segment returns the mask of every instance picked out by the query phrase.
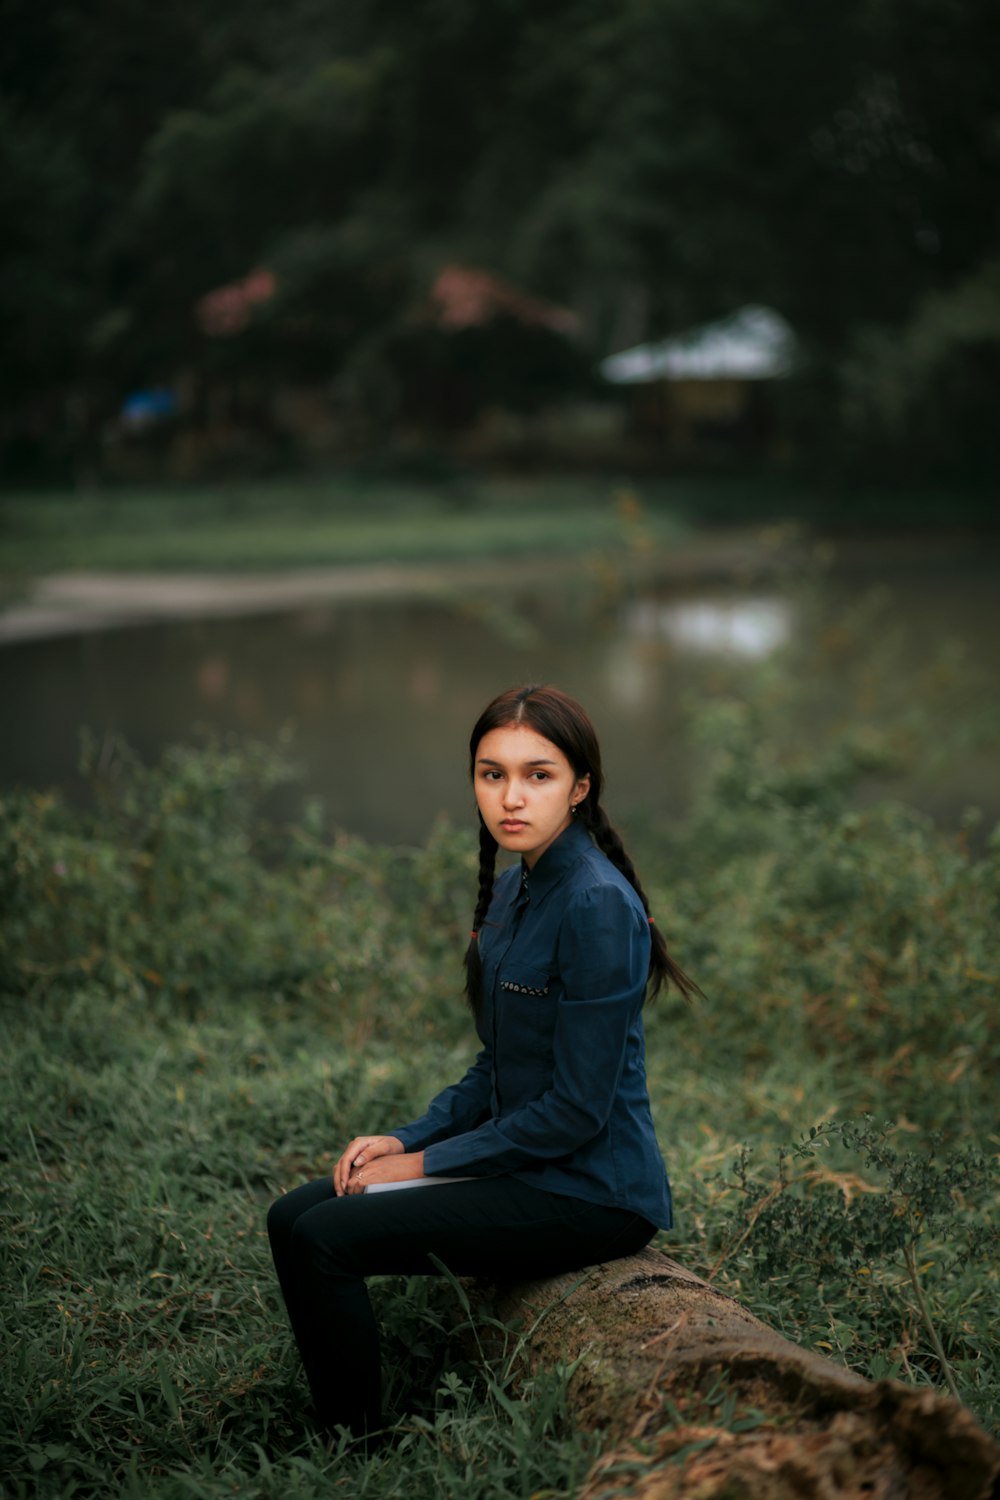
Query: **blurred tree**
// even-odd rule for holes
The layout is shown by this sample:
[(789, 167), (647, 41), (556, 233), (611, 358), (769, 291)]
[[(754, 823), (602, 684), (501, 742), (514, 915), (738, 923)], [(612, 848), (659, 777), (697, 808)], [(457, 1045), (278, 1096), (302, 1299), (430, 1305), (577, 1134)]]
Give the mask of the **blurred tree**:
[[(0, 291), (0, 334), (5, 352), (0, 381), (7, 455), (35, 447), (78, 461), (96, 448), (96, 430), (119, 369), (107, 364), (107, 345), (122, 341), (131, 323), (122, 293), (142, 271), (142, 251), (131, 232), (128, 207), (145, 144), (163, 114), (202, 90), (197, 9), (187, 0), (143, 15), (141, 25), (125, 0), (64, 0), (40, 7), (24, 0), (0, 0), (4, 47), (0, 55), (0, 197), (5, 234)], [(132, 359), (139, 333), (132, 328)]]
[[(981, 383), (997, 373), (994, 265), (999, 254), (1000, 105), (992, 80), (998, 13), (987, 0), (822, 0), (796, 9), (779, 0), (624, 0), (611, 10), (593, 0), (498, 0), (486, 7), (445, 0), (359, 0), (352, 6), (219, 0), (209, 17), (190, 0), (139, 17), (121, 0), (58, 0), (50, 7), (0, 0), (6, 47), (0, 65), (0, 204), (7, 228), (0, 296), (6, 438), (51, 428), (51, 408), (75, 394), (80, 444), (129, 387), (197, 369), (208, 379), (317, 380), (352, 374), (356, 389), (392, 416), (393, 358), (413, 341), (409, 314), (445, 260), (484, 265), (581, 312), (588, 355), (671, 332), (749, 301), (774, 303), (793, 323), (804, 349), (797, 396), (809, 449), (920, 456), (945, 465), (960, 451), (992, 456)], [(237, 340), (207, 339), (193, 313), (200, 296), (263, 265), (276, 274), (277, 290)]]
[[(616, 314), (631, 287), (645, 326), (632, 337), (658, 337), (747, 301), (770, 301), (791, 319), (803, 346), (802, 384), (810, 444), (881, 435), (906, 452), (920, 449), (924, 422), (899, 421), (901, 409), (916, 418), (919, 402), (907, 398), (890, 429), (879, 423), (885, 401), (868, 405), (859, 424), (857, 382), (845, 409), (844, 365), (855, 367), (860, 339), (890, 341), (914, 319), (924, 329), (926, 299), (954, 360), (972, 359), (969, 296), (950, 302), (999, 248), (1000, 100), (991, 80), (998, 17), (986, 0), (823, 0), (790, 9), (782, 0), (628, 0), (611, 14), (586, 0), (564, 8), (545, 46), (539, 35), (545, 19), (526, 31), (527, 54), (516, 71), (512, 131), (500, 133), (480, 164), (478, 204), (490, 239), (500, 235), (494, 204), (512, 226), (507, 245), (522, 272), (555, 290), (560, 275), (573, 277), (598, 341), (615, 338)], [(982, 326), (978, 368), (998, 342), (989, 316)], [(948, 334), (949, 307), (963, 308), (961, 331)]]

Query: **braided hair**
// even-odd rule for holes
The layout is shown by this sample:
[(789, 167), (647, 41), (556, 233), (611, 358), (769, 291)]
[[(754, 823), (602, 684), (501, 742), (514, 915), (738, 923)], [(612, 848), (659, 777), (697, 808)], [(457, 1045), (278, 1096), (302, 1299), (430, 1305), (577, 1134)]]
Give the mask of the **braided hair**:
[[(492, 730), (524, 725), (550, 741), (566, 756), (578, 780), (590, 776), (589, 792), (574, 810), (602, 852), (633, 887), (650, 922), (651, 947), (648, 978), (651, 997), (669, 981), (687, 998), (701, 991), (669, 954), (662, 934), (652, 918), (648, 899), (621, 839), (600, 803), (604, 783), (599, 743), (591, 720), (579, 703), (553, 686), (533, 684), (501, 693), (484, 709), (470, 736), (470, 773), (474, 778), (477, 749), (483, 737)], [(498, 845), (479, 815), (479, 886), (470, 940), (465, 956), (466, 994), (473, 1012), (478, 1014), (481, 1001), (481, 966), (478, 939), (492, 896)]]

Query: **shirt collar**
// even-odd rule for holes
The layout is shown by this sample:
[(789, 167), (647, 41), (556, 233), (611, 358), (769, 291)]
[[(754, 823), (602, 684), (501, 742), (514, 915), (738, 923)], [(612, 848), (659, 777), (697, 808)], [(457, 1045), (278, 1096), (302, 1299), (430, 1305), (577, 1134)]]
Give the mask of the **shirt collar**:
[(588, 849), (593, 847), (591, 836), (582, 824), (571, 822), (568, 826), (539, 858), (533, 868), (529, 870), (522, 864), (522, 878), (533, 903), (537, 902), (555, 886)]

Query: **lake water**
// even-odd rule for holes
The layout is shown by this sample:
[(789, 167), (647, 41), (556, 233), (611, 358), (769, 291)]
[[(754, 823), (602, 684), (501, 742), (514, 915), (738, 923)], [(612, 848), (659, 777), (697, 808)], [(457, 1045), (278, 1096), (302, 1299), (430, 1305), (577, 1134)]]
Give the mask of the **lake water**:
[[(997, 698), (1000, 669), (1000, 558), (979, 547), (911, 547), (903, 558), (857, 546), (816, 573), (751, 578), (725, 586), (649, 581), (631, 588), (592, 569), (550, 591), (520, 587), (514, 564), (502, 589), (436, 601), (342, 603), (278, 615), (148, 626), (9, 645), (0, 650), (0, 684), (5, 720), (0, 749), (0, 785), (61, 786), (77, 796), (78, 729), (123, 736), (145, 759), (202, 726), (274, 740), (288, 733), (308, 791), (322, 796), (336, 825), (379, 841), (420, 842), (442, 812), (458, 823), (470, 819), (472, 803), (464, 762), (467, 733), (484, 703), (500, 688), (530, 680), (553, 681), (585, 702), (601, 733), (609, 785), (605, 803), (626, 828), (682, 815), (699, 753), (688, 732), (689, 710), (745, 687), (748, 678), (791, 656), (802, 706), (786, 732), (806, 745), (846, 724), (871, 722), (929, 703), (929, 720), (913, 732), (941, 741), (966, 710)], [(969, 804), (981, 806), (988, 821), (1000, 819), (1000, 777), (995, 744), (968, 744), (957, 758), (892, 787), (952, 827)]]

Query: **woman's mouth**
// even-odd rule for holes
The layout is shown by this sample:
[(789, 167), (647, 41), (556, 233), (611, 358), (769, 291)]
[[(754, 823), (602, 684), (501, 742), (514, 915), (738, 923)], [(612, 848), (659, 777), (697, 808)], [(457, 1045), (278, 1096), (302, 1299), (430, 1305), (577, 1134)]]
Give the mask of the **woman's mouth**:
[(505, 819), (500, 825), (503, 830), (509, 833), (517, 832), (524, 828), (526, 824), (523, 820), (513, 819)]

